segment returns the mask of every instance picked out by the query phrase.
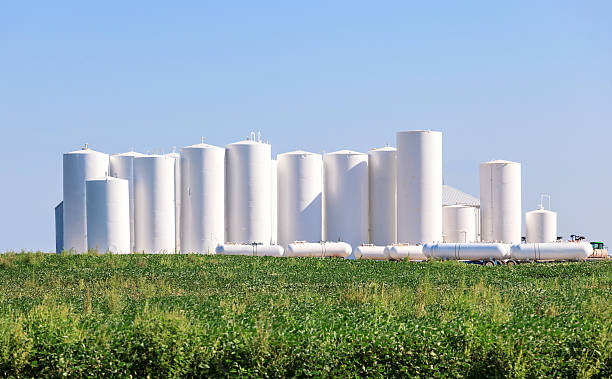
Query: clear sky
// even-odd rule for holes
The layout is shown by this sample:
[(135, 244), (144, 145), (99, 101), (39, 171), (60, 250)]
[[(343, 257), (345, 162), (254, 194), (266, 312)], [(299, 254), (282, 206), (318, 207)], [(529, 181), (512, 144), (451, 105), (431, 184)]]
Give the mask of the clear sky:
[(246, 137), (250, 130), (260, 130), (275, 154), (297, 149), (319, 152), (348, 148), (366, 152), (369, 148), (395, 144), (396, 130), (430, 129), (444, 132), (444, 182), (477, 196), (479, 191), (478, 163), (496, 158), (523, 162), (523, 211), (537, 207), (540, 192), (552, 195), (552, 209), (559, 212), (559, 233), (566, 237), (573, 232), (612, 244), (611, 158), (612, 118), (612, 1), (456, 1), (452, 2), (292, 1), (228, 1), (210, 2), (102, 1), (3, 2), (0, 6), (0, 72), (1, 184), (0, 251), (12, 249), (54, 250), (54, 207), (62, 198), (62, 154), (88, 143), (93, 149), (113, 153), (131, 150), (158, 152), (199, 142), (202, 135), (210, 144), (224, 145)]

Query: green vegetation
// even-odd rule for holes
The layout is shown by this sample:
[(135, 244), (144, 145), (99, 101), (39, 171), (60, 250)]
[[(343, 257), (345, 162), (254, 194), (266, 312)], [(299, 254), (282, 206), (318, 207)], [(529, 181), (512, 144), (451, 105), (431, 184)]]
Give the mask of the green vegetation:
[(575, 377), (612, 377), (612, 261), (558, 264), (526, 264), (513, 267), (487, 267), (451, 262), (357, 262), (332, 259), (297, 259), (185, 255), (165, 256), (133, 255), (121, 256), (22, 254), (0, 254), (0, 376), (126, 376), (145, 377), (226, 376), (372, 376), (376, 377), (403, 376), (531, 377), (546, 376)]

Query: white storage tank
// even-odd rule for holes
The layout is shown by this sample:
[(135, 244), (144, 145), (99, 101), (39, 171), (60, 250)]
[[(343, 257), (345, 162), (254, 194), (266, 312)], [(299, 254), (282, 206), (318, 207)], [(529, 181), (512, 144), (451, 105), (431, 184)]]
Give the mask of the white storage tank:
[(228, 241), (234, 243), (257, 243), (270, 244), (272, 235), (271, 230), (271, 181), (270, 177), (271, 165), (271, 148), (269, 144), (251, 140), (246, 140), (226, 145), (227, 169), (227, 222)]
[(332, 242), (343, 241), (354, 247), (370, 242), (368, 232), (369, 224), (368, 165), (368, 155), (362, 153), (346, 150), (342, 150), (324, 155), (324, 177), (323, 192), (325, 228), (325, 239)]
[(587, 258), (594, 252), (591, 244), (587, 242), (570, 242), (558, 243), (554, 242), (552, 243), (536, 243), (516, 244), (511, 247), (510, 253), (511, 259), (518, 261), (561, 260), (582, 260)]
[(371, 149), (368, 154), (369, 182), (369, 202), (370, 242), (375, 245), (386, 246), (397, 242), (397, 232), (396, 177), (397, 173), (396, 158), (396, 149), (391, 147), (383, 147), (385, 148)]
[(540, 243), (555, 242), (557, 239), (557, 213), (549, 210), (545, 210), (541, 206), (540, 209), (527, 212), (525, 216), (526, 226), (526, 243)]
[(451, 243), (470, 243), (477, 242), (478, 208), (466, 205), (451, 205), (443, 207), (443, 236), (444, 242)]
[(271, 186), (271, 226), (271, 239), (270, 244), (275, 246), (278, 242), (278, 189), (277, 176), (278, 169), (277, 160), (271, 160), (271, 172), (270, 176), (271, 182), (270, 186)]
[(109, 252), (119, 254), (131, 253), (130, 236), (129, 195), (129, 184), (127, 180), (111, 177), (87, 180), (86, 185), (87, 239), (89, 251), (94, 249), (101, 253)]
[(174, 152), (165, 155), (174, 158), (174, 204), (175, 212), (174, 211), (175, 218), (175, 252), (177, 253), (181, 252), (181, 223), (182, 217), (181, 213), (182, 209), (182, 181), (181, 158), (179, 153)]
[(181, 253), (193, 253), (214, 254), (217, 245), (224, 243), (225, 221), (225, 148), (202, 143), (182, 148), (180, 152), (181, 158), (181, 177), (182, 181), (181, 208)]
[(135, 242), (134, 251), (148, 253), (175, 253), (175, 248), (175, 176), (174, 172), (175, 164), (175, 159), (167, 155), (148, 155), (134, 158), (134, 210)]
[(435, 131), (422, 131), (403, 131), (397, 133), (397, 241), (401, 243), (418, 244), (442, 241), (442, 133)]
[(388, 260), (389, 258), (388, 251), (385, 246), (365, 245), (360, 245), (354, 249), (354, 253), (355, 259), (360, 259), (381, 260)]
[(86, 147), (83, 149), (63, 154), (63, 244), (64, 250), (73, 250), (79, 253), (87, 252), (86, 224), (86, 180), (107, 177), (109, 168), (109, 155), (95, 151)]
[(481, 239), (485, 242), (500, 242), (513, 244), (521, 242), (521, 221), (522, 217), (521, 206), (521, 168), (520, 163), (501, 160), (480, 163)]
[(291, 257), (336, 257), (345, 258), (352, 254), (352, 248), (347, 242), (324, 242), (314, 243), (310, 242), (296, 241), (296, 242), (288, 244), (286, 252), (286, 256)]
[(322, 162), (322, 155), (303, 151), (294, 151), (277, 155), (278, 169), (278, 241), (280, 245), (285, 246), (295, 241), (302, 241), (317, 242), (322, 240), (322, 185), (323, 181)]
[(134, 202), (133, 179), (133, 158), (139, 156), (144, 156), (144, 154), (131, 151), (129, 152), (118, 154), (114, 154), (110, 156), (110, 176), (128, 181), (129, 193), (130, 231), (130, 251), (134, 251)]
[(427, 260), (427, 257), (423, 253), (423, 246), (421, 245), (397, 244), (393, 244), (395, 245), (385, 246), (386, 254), (390, 259), (397, 260), (402, 260), (407, 259), (413, 261), (420, 261)]
[(224, 244), (216, 247), (216, 253), (220, 255), (232, 255), (255, 256), (263, 256), (282, 257), (284, 252), (283, 247), (278, 245), (245, 244)]
[(423, 250), (425, 256), (432, 259), (437, 258), (447, 260), (462, 260), (475, 261), (504, 260), (510, 257), (510, 249), (509, 245), (498, 243), (435, 243), (433, 244), (425, 244)]

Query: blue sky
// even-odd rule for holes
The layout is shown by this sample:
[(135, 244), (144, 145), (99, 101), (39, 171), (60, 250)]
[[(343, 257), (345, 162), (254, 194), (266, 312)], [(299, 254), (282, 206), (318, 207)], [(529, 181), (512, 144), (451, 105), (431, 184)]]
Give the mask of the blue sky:
[(591, 239), (612, 242), (611, 159), (612, 116), (612, 1), (422, 2), (368, 2), (362, 1), (306, 2), (136, 2), (4, 2), (0, 7), (0, 125), (2, 129), (1, 194), (4, 200), (0, 222), (0, 251), (14, 249), (54, 249), (53, 207), (62, 199), (62, 154), (88, 143), (93, 149), (113, 153), (134, 149), (144, 152), (163, 151), (199, 142), (202, 135), (211, 144), (223, 145), (243, 138), (252, 130), (259, 130), (272, 145), (273, 154), (299, 149), (321, 152), (348, 148), (362, 151), (394, 143), (396, 130), (430, 129), (444, 132), (444, 182), (479, 196), (478, 162), (494, 159), (516, 160), (523, 163), (523, 211), (535, 208), (541, 192), (551, 194), (553, 210), (559, 211), (559, 233), (567, 237), (570, 233), (585, 234)]

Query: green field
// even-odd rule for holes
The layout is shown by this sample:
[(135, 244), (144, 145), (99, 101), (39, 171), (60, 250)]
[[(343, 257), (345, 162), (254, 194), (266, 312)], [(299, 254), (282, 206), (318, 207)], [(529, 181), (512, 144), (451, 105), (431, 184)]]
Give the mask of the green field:
[(419, 263), (187, 255), (162, 256), (142, 255), (119, 256), (23, 254), (0, 254), (0, 375), (21, 377), (40, 376), (150, 376), (157, 377), (214, 376), (361, 376), (387, 377), (391, 376), (612, 377), (612, 262), (526, 264), (513, 267), (488, 267), (452, 262)]

